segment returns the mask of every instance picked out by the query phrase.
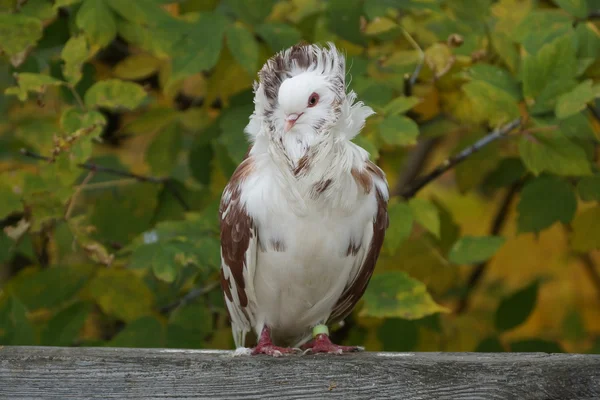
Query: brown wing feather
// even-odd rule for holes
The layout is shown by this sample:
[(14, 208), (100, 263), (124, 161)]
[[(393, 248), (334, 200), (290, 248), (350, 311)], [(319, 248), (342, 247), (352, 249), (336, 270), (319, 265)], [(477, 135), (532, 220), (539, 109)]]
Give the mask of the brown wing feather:
[[(375, 267), (384, 240), (385, 232), (389, 225), (389, 219), (387, 209), (387, 202), (380, 190), (376, 189), (377, 211), (373, 224), (373, 236), (363, 263), (356, 277), (349, 286), (347, 286), (334, 307), (332, 312), (327, 323), (333, 323), (341, 321), (351, 312), (365, 292)], [(379, 168), (369, 163), (367, 169), (380, 171)], [(378, 172), (376, 175), (381, 176)]]
[(221, 268), (221, 285), (226, 300), (228, 311), (236, 330), (246, 330), (251, 323), (247, 308), (248, 302), (247, 287), (244, 276), (244, 272), (247, 268), (249, 248), (257, 234), (252, 218), (248, 215), (245, 208), (240, 200), (242, 183), (253, 170), (252, 158), (246, 158), (237, 168), (224, 190), (219, 209), (220, 224), (221, 254), (222, 259)]

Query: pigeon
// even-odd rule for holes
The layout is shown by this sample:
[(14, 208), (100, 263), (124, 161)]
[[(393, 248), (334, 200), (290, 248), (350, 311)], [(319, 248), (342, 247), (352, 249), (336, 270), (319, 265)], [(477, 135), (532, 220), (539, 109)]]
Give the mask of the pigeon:
[[(223, 191), (219, 208), (221, 252), (221, 285), (230, 319), (236, 354), (280, 356), (297, 353), (343, 353), (361, 351), (362, 347), (337, 345), (330, 340), (329, 327), (348, 316), (364, 293), (374, 270), (389, 223), (387, 208), (389, 189), (384, 172), (369, 159), (369, 153), (351, 140), (360, 133), (373, 110), (358, 100), (354, 90), (347, 93), (345, 57), (331, 42), (324, 46), (302, 43), (279, 52), (266, 61), (253, 85), (254, 109), (244, 130), (250, 143), (248, 152), (231, 177)], [(256, 347), (246, 347), (247, 333), (256, 334)]]

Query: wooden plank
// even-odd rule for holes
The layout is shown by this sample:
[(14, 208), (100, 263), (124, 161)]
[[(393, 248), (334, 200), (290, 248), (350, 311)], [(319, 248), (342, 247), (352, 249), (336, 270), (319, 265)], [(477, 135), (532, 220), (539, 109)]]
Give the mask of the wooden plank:
[(474, 353), (365, 353), (346, 355), (301, 355), (278, 358), (241, 356), (233, 358), (230, 352), (157, 349), (75, 348), (42, 347), (0, 347), (0, 399), (156, 399), (160, 398), (179, 399), (269, 399), (273, 398), (300, 399), (338, 398), (343, 399), (542, 399), (547, 400), (600, 399), (600, 356), (571, 354), (507, 353), (492, 354)]

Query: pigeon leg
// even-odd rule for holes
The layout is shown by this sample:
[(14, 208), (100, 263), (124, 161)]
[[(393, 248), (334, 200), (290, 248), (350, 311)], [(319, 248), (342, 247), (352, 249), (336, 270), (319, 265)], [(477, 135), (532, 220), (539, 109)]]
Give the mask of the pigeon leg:
[(333, 344), (331, 340), (330, 341), (328, 328), (324, 325), (318, 325), (314, 328), (313, 333), (314, 339), (302, 346), (302, 349), (307, 353), (324, 353), (339, 354), (351, 352), (356, 352), (364, 350), (364, 348), (357, 346), (345, 346)]
[(275, 346), (272, 342), (269, 328), (265, 326), (262, 331), (258, 342), (256, 346), (252, 351), (251, 355), (263, 354), (275, 357), (278, 357), (287, 354), (292, 354), (297, 353), (298, 349)]

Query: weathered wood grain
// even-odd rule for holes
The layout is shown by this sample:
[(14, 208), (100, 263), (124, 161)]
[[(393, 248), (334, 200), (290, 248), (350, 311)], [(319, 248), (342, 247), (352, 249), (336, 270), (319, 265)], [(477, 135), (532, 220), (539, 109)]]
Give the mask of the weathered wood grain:
[(278, 358), (241, 356), (232, 357), (230, 352), (153, 349), (14, 347), (0, 347), (0, 399), (156, 399), (161, 398), (194, 399), (317, 399), (328, 398), (351, 399), (537, 399), (549, 400), (600, 399), (600, 356), (564, 354), (556, 355), (541, 354), (423, 353), (364, 353), (340, 356), (324, 355), (309, 355)]

